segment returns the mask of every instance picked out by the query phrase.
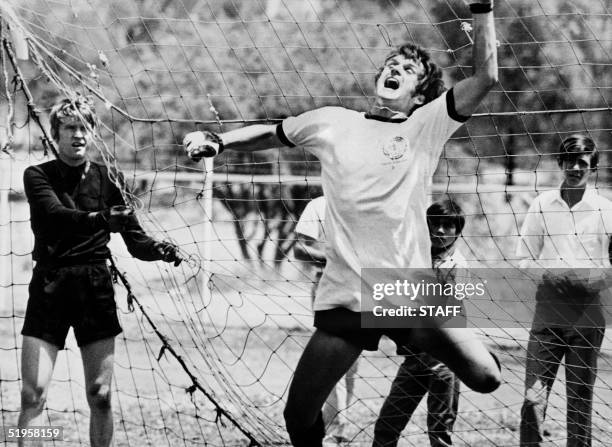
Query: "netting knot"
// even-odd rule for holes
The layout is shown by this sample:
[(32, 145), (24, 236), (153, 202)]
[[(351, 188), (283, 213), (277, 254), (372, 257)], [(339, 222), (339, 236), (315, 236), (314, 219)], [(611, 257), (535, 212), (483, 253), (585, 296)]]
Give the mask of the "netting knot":
[(40, 136), (40, 138), (43, 148), (43, 154), (45, 157), (48, 156), (49, 151), (50, 147), (50, 143), (46, 136), (42, 135), (44, 136)]
[[(471, 44), (473, 45), (474, 43), (470, 33), (474, 30), (471, 24), (467, 22), (461, 22), (460, 27), (460, 28), (467, 36)], [(496, 46), (498, 49), (501, 45), (501, 44), (499, 40), (496, 40)], [(447, 50), (448, 52), (453, 51), (451, 50)]]
[(185, 390), (189, 395), (190, 400), (195, 407), (197, 408), (197, 406), (194, 399), (194, 394), (197, 389), (197, 385), (194, 383)]
[(223, 414), (223, 410), (219, 407), (216, 407), (216, 411), (215, 424), (219, 424), (223, 427), (225, 428), (227, 427), (225, 423), (222, 418)]
[(14, 153), (12, 149), (12, 146), (14, 139), (13, 135), (10, 135), (2, 146), (0, 150), (8, 155), (12, 158), (14, 157)]
[(27, 105), (28, 108), (30, 112), (30, 115), (34, 117), (39, 117), (41, 113), (39, 109), (34, 106), (36, 105), (32, 102), (28, 102)]
[(461, 30), (467, 33), (473, 32), (472, 31), (473, 29), (471, 24), (467, 22), (461, 22), (460, 27)]
[(99, 60), (103, 67), (107, 68), (109, 63), (108, 57), (105, 55), (103, 51), (99, 50), (98, 55)]
[(11, 83), (13, 86), (13, 93), (17, 92), (17, 90), (20, 90), (23, 82), (20, 76), (16, 74), (12, 77)]
[(134, 296), (130, 291), (127, 296), (127, 304), (128, 310), (130, 313), (134, 312), (135, 308), (134, 307)]
[(167, 345), (165, 344), (163, 344), (160, 349), (159, 353), (157, 357), (157, 361), (159, 362), (163, 356), (165, 352), (166, 348), (167, 350)]

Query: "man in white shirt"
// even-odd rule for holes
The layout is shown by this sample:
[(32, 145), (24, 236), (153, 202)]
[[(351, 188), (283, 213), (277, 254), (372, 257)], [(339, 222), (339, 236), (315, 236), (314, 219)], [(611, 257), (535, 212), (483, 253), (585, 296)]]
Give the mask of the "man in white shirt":
[(545, 192), (535, 198), (526, 215), (517, 249), (521, 268), (538, 268), (547, 269), (537, 290), (535, 315), (529, 338), (526, 366), (525, 397), (521, 413), (520, 446), (540, 446), (543, 441), (542, 429), (548, 398), (560, 363), (565, 356), (567, 404), (567, 447), (586, 447), (591, 445), (591, 421), (593, 386), (596, 376), (598, 355), (604, 334), (605, 324), (600, 303), (600, 289), (588, 280), (587, 269), (601, 269), (610, 267), (608, 248), (612, 231), (612, 203), (586, 186), (598, 163), (598, 153), (592, 140), (584, 135), (571, 135), (561, 143), (558, 162), (564, 177), (559, 189)]
[(298, 363), (289, 391), (284, 415), (289, 436), (294, 446), (320, 447), (325, 434), (321, 409), (329, 393), (358, 357), (363, 349), (376, 351), (381, 335), (388, 335), (400, 346), (408, 342), (446, 363), (470, 387), (481, 392), (489, 392), (497, 388), (500, 382), (499, 364), (474, 333), (459, 328), (419, 329), (362, 329), (361, 324), (361, 269), (370, 267), (383, 268), (431, 268), (431, 255), (425, 212), (432, 177), (445, 142), (476, 109), (479, 103), (497, 81), (496, 43), (491, 0), (479, 0), (469, 6), (473, 14), (474, 45), (473, 49), (474, 73), (446, 92), (441, 72), (424, 49), (412, 44), (405, 44), (390, 53), (376, 76), (376, 99), (370, 110), (364, 113), (339, 107), (323, 107), (286, 119), (279, 125), (252, 125), (218, 135), (211, 132), (192, 132), (184, 138), (185, 149), (193, 160), (216, 155), (224, 149), (252, 151), (285, 146), (299, 146), (317, 156), (321, 164), (323, 192), (327, 199), (326, 218), (326, 266), (318, 288), (314, 304), (316, 328)]
[[(460, 380), (446, 365), (425, 353), (413, 351), (409, 348), (403, 347), (397, 351), (406, 357), (399, 368), (388, 395), (382, 406), (375, 425), (373, 447), (396, 447), (401, 434), (423, 397), (428, 393), (427, 406), (427, 424), (430, 443), (432, 447), (447, 447), (452, 445), (451, 433), (457, 416), (460, 391)], [(448, 272), (445, 276), (446, 281), (455, 281), (457, 270), (467, 268), (467, 261), (455, 245), (463, 230), (465, 223), (465, 217), (461, 208), (455, 201), (447, 199), (433, 203), (427, 210), (427, 220), (432, 245), (431, 250), (433, 267)]]
[[(319, 196), (307, 204), (298, 221), (295, 230), (297, 241), (294, 247), (295, 258), (313, 265), (316, 270), (314, 283), (311, 291), (312, 305), (314, 305), (317, 287), (326, 263), (325, 252), (325, 213), (326, 201), (324, 196)], [(344, 387), (336, 386), (327, 399), (322, 411), (327, 434), (324, 444), (336, 445), (349, 441), (346, 432), (347, 425), (346, 412), (354, 399), (354, 389), (359, 360), (356, 360), (346, 373), (344, 377)]]
[(326, 238), (324, 225), (326, 201), (324, 196), (319, 196), (308, 203), (304, 209), (296, 225), (295, 230), (297, 240), (294, 246), (294, 254), (296, 259), (309, 263), (316, 269), (314, 282), (311, 295), (313, 306), (317, 286), (326, 263), (325, 252), (325, 242)]

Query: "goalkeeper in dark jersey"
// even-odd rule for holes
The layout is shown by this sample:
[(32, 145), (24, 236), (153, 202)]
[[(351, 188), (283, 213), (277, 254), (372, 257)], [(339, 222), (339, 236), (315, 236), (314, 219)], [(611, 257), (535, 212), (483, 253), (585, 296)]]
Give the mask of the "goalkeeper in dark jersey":
[[(29, 298), (23, 327), (21, 412), (18, 423), (20, 428), (29, 427), (42, 411), (58, 351), (63, 348), (68, 329), (72, 327), (82, 355), (87, 399), (91, 411), (90, 428), (91, 446), (97, 447), (110, 445), (114, 436), (111, 406), (111, 384), (113, 372), (115, 337), (122, 331), (117, 316), (111, 275), (107, 262), (110, 256), (108, 245), (111, 232), (120, 232), (131, 255), (142, 260), (172, 262), (177, 266), (182, 260), (176, 246), (170, 243), (157, 241), (145, 234), (131, 208), (127, 207), (120, 190), (109, 178), (109, 169), (104, 165), (89, 161), (86, 150), (92, 141), (97, 122), (93, 108), (83, 97), (73, 101), (65, 99), (53, 106), (50, 116), (51, 134), (57, 145), (59, 159), (26, 168), (24, 175), (25, 192), (30, 206), (31, 224), (35, 240), (33, 258), (36, 262), (29, 288)], [(121, 174), (114, 172), (113, 176), (121, 181)]]

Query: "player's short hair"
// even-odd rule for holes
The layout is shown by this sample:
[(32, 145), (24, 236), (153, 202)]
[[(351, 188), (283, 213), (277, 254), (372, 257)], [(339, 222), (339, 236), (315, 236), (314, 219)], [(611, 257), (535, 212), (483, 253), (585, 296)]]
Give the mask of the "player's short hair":
[(64, 98), (54, 104), (51, 110), (49, 118), (52, 138), (56, 141), (59, 139), (59, 131), (60, 125), (68, 119), (75, 119), (73, 118), (84, 120), (92, 129), (96, 128), (97, 123), (94, 106), (89, 99), (78, 95), (75, 99)]
[[(422, 78), (415, 93), (424, 95), (424, 102), (415, 106), (413, 110), (432, 101), (437, 98), (446, 91), (446, 87), (442, 78), (442, 71), (431, 58), (430, 54), (424, 49), (418, 45), (411, 43), (405, 43), (393, 49), (386, 57), (384, 62), (396, 56), (401, 55), (408, 59), (420, 60), (425, 70)], [(375, 77), (376, 83), (382, 73), (384, 67), (380, 67)]]
[(560, 167), (563, 163), (563, 162), (584, 154), (591, 154), (590, 162), (590, 166), (593, 170), (598, 167), (599, 154), (594, 142), (590, 137), (580, 134), (572, 134), (563, 140), (560, 146), (558, 156), (558, 163)]
[(465, 216), (463, 210), (456, 202), (451, 199), (444, 199), (435, 202), (428, 208), (426, 214), (428, 222), (434, 225), (442, 220), (451, 220), (454, 224), (458, 235), (461, 234), (465, 225)]

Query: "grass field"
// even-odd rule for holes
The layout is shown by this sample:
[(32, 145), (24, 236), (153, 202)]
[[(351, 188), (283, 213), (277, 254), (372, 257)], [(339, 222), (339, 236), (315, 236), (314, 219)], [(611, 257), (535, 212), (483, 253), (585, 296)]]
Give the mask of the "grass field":
[[(139, 310), (128, 312), (123, 287), (117, 286), (117, 297), (124, 333), (117, 339), (116, 374), (114, 393), (117, 446), (168, 445), (248, 445), (246, 438), (222, 415), (218, 420), (215, 408), (202, 391), (187, 392), (195, 377), (204, 390), (264, 445), (280, 445), (287, 441), (281, 415), (291, 375), (310, 332), (310, 276), (297, 263), (285, 261), (277, 271), (270, 263), (241, 260), (230, 219), (217, 203), (213, 241), (203, 241), (200, 203), (192, 200), (142, 215), (148, 229), (178, 242), (185, 251), (199, 253), (206, 242), (211, 254), (212, 292), (203, 294), (203, 276), (195, 264), (174, 269), (161, 263), (145, 263), (129, 259), (121, 242), (114, 239), (111, 245), (147, 314), (187, 367), (187, 373), (168, 349), (160, 353), (163, 343)], [(526, 330), (483, 330), (483, 339), (502, 358), (504, 385), (494, 393), (486, 396), (466, 390), (462, 394), (455, 438), (458, 446), (518, 445), (519, 412), (522, 401)], [(11, 202), (12, 253), (10, 257), (11, 275), (5, 278), (4, 297), (0, 311), (0, 403), (3, 426), (16, 424), (19, 390), (18, 357), (19, 336), (27, 295), (26, 285), (29, 280), (31, 241), (25, 203)], [(395, 357), (393, 344), (384, 339), (378, 352), (365, 354), (360, 365), (354, 403), (346, 415), (354, 445), (369, 445), (376, 416), (402, 358)], [(67, 350), (60, 352), (43, 425), (64, 425), (67, 444), (87, 444), (87, 409), (78, 349), (70, 335)], [(503, 260), (512, 250), (513, 223), (506, 218), (509, 209), (518, 214), (528, 200), (517, 196), (509, 203), (492, 196), (486, 200), (467, 204), (471, 225), (464, 242), (481, 259)], [(601, 354), (593, 417), (594, 445), (606, 446), (612, 444), (612, 405), (612, 348), (607, 338)], [(551, 395), (546, 428), (550, 445), (564, 446), (565, 401), (564, 378), (562, 370)], [(424, 409), (422, 405), (404, 433), (401, 446), (427, 446)], [(489, 213), (486, 218), (477, 215), (479, 207)], [(484, 238), (488, 230), (494, 237)]]

